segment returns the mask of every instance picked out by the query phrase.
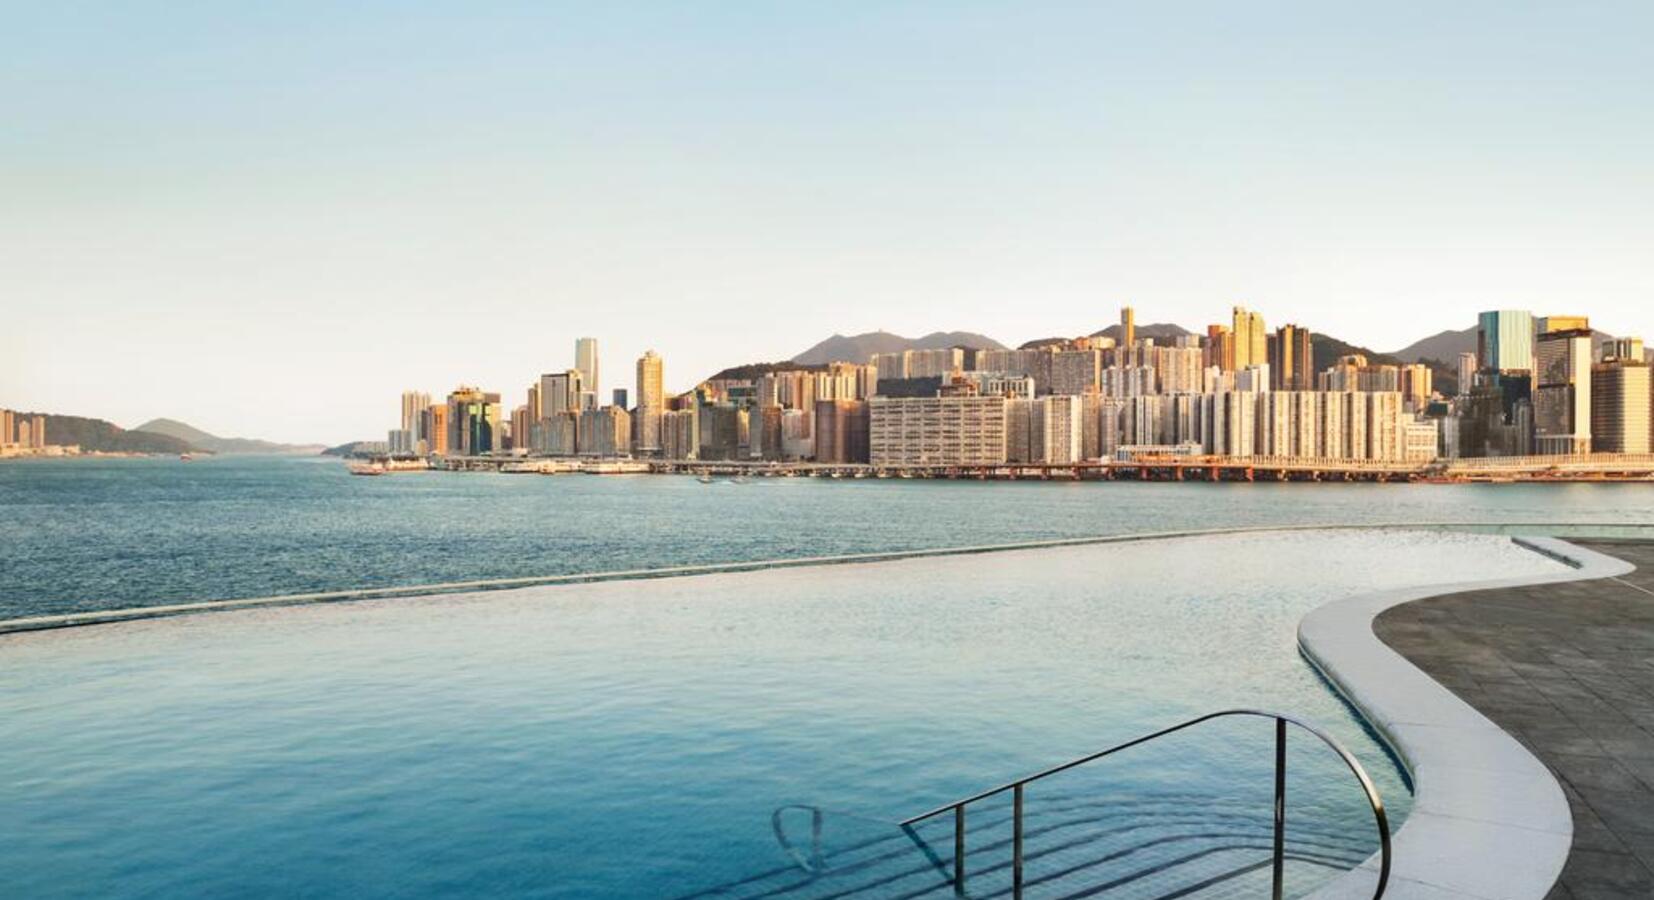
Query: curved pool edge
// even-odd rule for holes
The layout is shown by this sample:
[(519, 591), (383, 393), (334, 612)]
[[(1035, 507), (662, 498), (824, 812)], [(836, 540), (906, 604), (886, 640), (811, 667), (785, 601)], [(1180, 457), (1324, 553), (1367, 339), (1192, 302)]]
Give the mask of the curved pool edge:
[[(1414, 781), (1413, 809), (1393, 840), (1393, 867), (1385, 897), (1405, 898), (1543, 899), (1559, 878), (1572, 848), (1573, 822), (1567, 797), (1551, 771), (1515, 738), (1383, 642), (1372, 629), (1377, 615), (1407, 602), (1478, 590), (1597, 579), (1627, 574), (1634, 565), (1553, 537), (1513, 537), (1512, 542), (1568, 565), (1571, 570), (1537, 578), (1497, 579), (1386, 591), (1329, 603), (1313, 610), (1300, 621), (1297, 640), (1302, 654), (1357, 710), (1391, 748)], [(1377, 855), (1311, 894), (1317, 900), (1372, 897), (1378, 877)]]

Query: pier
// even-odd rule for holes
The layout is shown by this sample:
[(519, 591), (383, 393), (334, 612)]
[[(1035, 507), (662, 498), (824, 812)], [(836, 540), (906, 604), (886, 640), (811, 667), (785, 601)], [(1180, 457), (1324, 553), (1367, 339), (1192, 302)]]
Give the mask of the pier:
[(434, 461), (431, 467), (451, 471), (481, 471), (533, 474), (667, 474), (730, 477), (808, 477), (842, 479), (917, 479), (1071, 481), (1481, 483), (1524, 482), (1654, 482), (1654, 454), (1593, 454), (1570, 456), (1544, 456), (1403, 461), (1263, 456), (1242, 457), (1186, 455), (1136, 456), (1129, 459), (1039, 464), (1025, 463), (903, 465), (725, 460), (659, 460), (496, 457), (449, 457)]

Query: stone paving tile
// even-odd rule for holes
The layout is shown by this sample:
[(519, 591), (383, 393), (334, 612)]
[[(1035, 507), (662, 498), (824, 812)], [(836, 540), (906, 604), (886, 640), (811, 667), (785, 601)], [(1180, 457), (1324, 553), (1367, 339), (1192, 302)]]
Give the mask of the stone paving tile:
[(1573, 849), (1563, 874), (1548, 896), (1562, 900), (1654, 897), (1654, 597), (1634, 586), (1654, 590), (1654, 541), (1578, 542), (1639, 566), (1624, 578), (1475, 592), (1413, 602), (1381, 614), (1373, 625), (1378, 636), (1521, 741), (1553, 770), (1568, 796), (1575, 826)]

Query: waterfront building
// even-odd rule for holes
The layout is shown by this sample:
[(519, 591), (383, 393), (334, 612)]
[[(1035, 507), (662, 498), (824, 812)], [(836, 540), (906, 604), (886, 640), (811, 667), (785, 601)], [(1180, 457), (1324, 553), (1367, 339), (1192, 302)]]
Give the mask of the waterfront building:
[(1403, 427), (1403, 461), (1415, 463), (1427, 463), (1438, 457), (1441, 440), (1439, 420), (1434, 419), (1412, 418), (1405, 421)]
[(1542, 455), (1590, 453), (1591, 449), (1592, 334), (1588, 329), (1546, 331), (1538, 337), (1533, 354), (1533, 405), (1535, 450)]
[(416, 444), (413, 431), (404, 428), (388, 430), (386, 443), (389, 453), (399, 455), (413, 455), (416, 451)]
[(1341, 392), (1316, 391), (1314, 395), (1319, 426), (1319, 441), (1315, 452), (1311, 455), (1327, 459), (1348, 459), (1351, 454), (1347, 397), (1351, 395)]
[(425, 430), (425, 412), (431, 407), (431, 398), (429, 393), (416, 391), (404, 391), (401, 396), (399, 430), (408, 432), (411, 436), (412, 446), (404, 452), (412, 453), (421, 451), (417, 444), (429, 441), (429, 435)]
[(599, 375), (598, 342), (594, 337), (581, 337), (576, 340), (575, 355), (575, 367), (580, 373), (584, 390), (595, 394), (600, 390)]
[(529, 449), (532, 444), (533, 435), (537, 421), (532, 415), (530, 407), (526, 404), (513, 408), (510, 418), (511, 450), (518, 450)]
[(1535, 324), (1531, 312), (1519, 310), (1500, 310), (1481, 313), (1478, 320), (1478, 355), (1481, 370), (1495, 372), (1532, 372), (1533, 364)]
[[(933, 464), (960, 465), (1000, 463), (1006, 460), (1006, 400), (1002, 397), (939, 396), (927, 398), (892, 398), (876, 397), (867, 402), (869, 414), (869, 460), (876, 465), (920, 465)], [(1079, 424), (1076, 420), (1073, 434), (1077, 441)]]
[(582, 455), (607, 457), (630, 456), (632, 424), (630, 415), (625, 409), (613, 406), (606, 406), (596, 409), (584, 409), (578, 414), (577, 439), (577, 450)]
[(1126, 398), (1123, 413), (1121, 442), (1128, 445), (1149, 445), (1161, 443), (1163, 404), (1160, 395), (1139, 395)]
[(1640, 346), (1636, 358), (1615, 357), (1593, 367), (1591, 378), (1591, 444), (1593, 451), (1607, 453), (1651, 453), (1651, 398), (1650, 367), (1641, 359)]
[(703, 405), (699, 407), (699, 433), (700, 441), (698, 457), (704, 460), (734, 461), (748, 458), (750, 442), (750, 414), (748, 408), (728, 403)]
[(813, 423), (815, 418), (813, 412), (800, 409), (791, 409), (783, 408), (781, 412), (781, 435), (782, 457), (787, 460), (804, 460), (813, 458), (814, 452)]
[(1274, 389), (1292, 391), (1309, 391), (1315, 388), (1315, 372), (1313, 364), (1312, 336), (1308, 329), (1292, 324), (1280, 326), (1270, 337), (1267, 348)]
[[(1367, 408), (1366, 436), (1368, 443), (1368, 450), (1364, 458), (1385, 461), (1396, 461), (1404, 458), (1405, 435), (1403, 429), (1405, 419), (1402, 395), (1396, 391), (1374, 391), (1365, 393)], [(1432, 432), (1431, 447), (1436, 443)]]
[(1113, 456), (1117, 449), (1125, 444), (1123, 433), (1123, 423), (1126, 401), (1118, 398), (1100, 397), (1096, 403), (1097, 443), (1095, 451), (1087, 452), (1087, 458), (1105, 458)]
[(680, 460), (699, 459), (700, 434), (698, 410), (692, 406), (688, 408), (663, 411), (662, 416), (661, 432), (662, 438), (662, 456), (667, 459)]
[(423, 421), (425, 433), (428, 435), (426, 453), (446, 456), (449, 452), (449, 407), (444, 404), (433, 404), (428, 408)]
[(1264, 319), (1260, 313), (1253, 312), (1242, 306), (1235, 306), (1232, 311), (1232, 331), (1234, 342), (1233, 361), (1232, 368), (1239, 370), (1249, 366), (1262, 365), (1268, 363), (1267, 340)]
[(501, 437), (500, 398), (499, 393), (486, 393), (473, 386), (460, 386), (448, 396), (448, 448), (451, 453), (461, 456), (485, 455), (497, 449)]
[(36, 414), (32, 419), (29, 446), (35, 450), (44, 449), (47, 445), (47, 434), (46, 417), (42, 414)]
[(580, 413), (573, 411), (566, 411), (547, 415), (541, 421), (540, 426), (542, 449), (545, 453), (555, 456), (574, 456), (580, 452)]
[(814, 458), (821, 463), (866, 463), (869, 459), (869, 400), (818, 400), (815, 405), (814, 439), (815, 443)]
[(0, 446), (16, 443), (16, 416), (12, 410), (0, 410)]
[(769, 461), (782, 461), (785, 457), (783, 438), (783, 409), (777, 404), (768, 404), (757, 407), (756, 417), (750, 427), (752, 442), (751, 453), (756, 457)]
[(658, 454), (661, 450), (660, 430), (663, 413), (665, 409), (662, 358), (653, 350), (649, 350), (638, 360), (636, 368), (637, 394), (637, 421), (636, 425), (637, 447), (639, 455), (649, 456)]

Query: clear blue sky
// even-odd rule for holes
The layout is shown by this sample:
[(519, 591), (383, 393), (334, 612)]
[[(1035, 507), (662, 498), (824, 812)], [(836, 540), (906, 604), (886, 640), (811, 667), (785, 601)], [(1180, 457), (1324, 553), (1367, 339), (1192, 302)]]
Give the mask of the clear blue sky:
[(569, 367), (577, 335), (601, 338), (605, 389), (629, 384), (634, 358), (649, 346), (664, 354), (669, 388), (682, 389), (724, 364), (787, 357), (835, 331), (973, 329), (1007, 342), (1095, 330), (1131, 301), (1141, 321), (1218, 322), (1237, 301), (1375, 349), (1391, 349), (1500, 305), (1585, 314), (1608, 332), (1654, 334), (1654, 53), (1654, 3), (1364, 3), (702, 3), (456, 4), (413, 11), (401, 4), (175, 3), (0, 3), (0, 405), (100, 416), (128, 425), (167, 414), (222, 434), (328, 441), (383, 436), (405, 386), (442, 392), (465, 380), (517, 402), (538, 372)]

